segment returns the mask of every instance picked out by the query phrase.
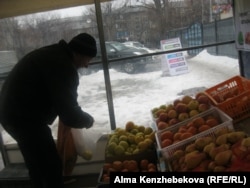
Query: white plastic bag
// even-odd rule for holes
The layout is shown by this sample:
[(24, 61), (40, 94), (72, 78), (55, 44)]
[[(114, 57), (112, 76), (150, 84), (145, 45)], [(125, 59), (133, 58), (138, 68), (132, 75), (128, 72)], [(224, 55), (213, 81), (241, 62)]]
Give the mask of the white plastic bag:
[(86, 129), (85, 128), (81, 129), (71, 128), (71, 131), (73, 138), (77, 153), (80, 156), (84, 159), (87, 160), (91, 160), (93, 156), (93, 153), (95, 149), (95, 144), (93, 138), (91, 138), (91, 134), (88, 134)]

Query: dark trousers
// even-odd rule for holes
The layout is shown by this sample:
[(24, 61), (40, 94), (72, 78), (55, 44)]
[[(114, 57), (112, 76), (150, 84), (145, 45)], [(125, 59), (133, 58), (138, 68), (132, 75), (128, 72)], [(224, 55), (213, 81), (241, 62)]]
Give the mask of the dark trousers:
[(35, 188), (63, 188), (63, 184), (62, 163), (57, 151), (56, 144), (53, 138), (50, 127), (46, 125), (39, 125), (35, 124), (29, 125), (25, 124), (25, 125), (20, 124), (16, 125), (2, 125), (5, 129), (17, 142), (21, 152), (23, 156), (28, 169), (31, 180)]

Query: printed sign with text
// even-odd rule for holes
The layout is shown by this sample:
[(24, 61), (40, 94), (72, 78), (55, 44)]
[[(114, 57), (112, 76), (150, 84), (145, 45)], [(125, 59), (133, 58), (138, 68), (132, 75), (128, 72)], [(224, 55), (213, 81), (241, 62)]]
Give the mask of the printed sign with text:
[[(177, 52), (175, 53), (170, 53), (162, 55), (162, 67), (163, 75), (167, 75), (166, 74), (168, 71), (171, 76), (176, 75), (183, 74), (188, 72), (188, 68), (186, 60), (183, 54), (183, 52)], [(171, 50), (178, 49), (182, 48), (181, 43), (179, 38), (172, 38), (174, 39), (162, 40), (161, 43), (161, 49), (165, 51), (167, 50)]]

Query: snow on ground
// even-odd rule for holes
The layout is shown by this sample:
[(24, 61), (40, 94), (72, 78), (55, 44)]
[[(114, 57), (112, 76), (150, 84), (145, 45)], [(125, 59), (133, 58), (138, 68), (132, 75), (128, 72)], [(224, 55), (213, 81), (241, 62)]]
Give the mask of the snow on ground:
[[(239, 75), (239, 71), (238, 60), (226, 57), (209, 55), (206, 50), (205, 50), (195, 57), (187, 59), (189, 73), (175, 76), (162, 76), (161, 66), (158, 64), (158, 69), (154, 69), (155, 71), (130, 75), (125, 73), (118, 72), (114, 70), (110, 71), (111, 84), (117, 127), (123, 127), (127, 121), (131, 120), (138, 124), (146, 125), (150, 122), (151, 118), (149, 113), (151, 109), (165, 103), (169, 103), (175, 99), (181, 97), (182, 90), (189, 90), (193, 88), (198, 88), (192, 92), (199, 92), (199, 88), (202, 89), (211, 87), (236, 75)], [(95, 116), (96, 123), (95, 128), (109, 128), (108, 119), (108, 112), (106, 100), (105, 87), (103, 80), (103, 70), (96, 73), (88, 76), (83, 76), (81, 79), (81, 84), (79, 88), (79, 100), (84, 109)], [(104, 127), (105, 123), (108, 127)]]

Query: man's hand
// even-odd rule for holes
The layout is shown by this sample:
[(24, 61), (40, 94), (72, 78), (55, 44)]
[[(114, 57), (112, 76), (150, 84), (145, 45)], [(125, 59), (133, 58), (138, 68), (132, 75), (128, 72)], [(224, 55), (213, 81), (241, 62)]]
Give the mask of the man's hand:
[(86, 121), (86, 127), (85, 125), (86, 129), (87, 129), (92, 127), (94, 123), (94, 118), (90, 115), (88, 114), (89, 117), (87, 118), (89, 119), (87, 123)]

